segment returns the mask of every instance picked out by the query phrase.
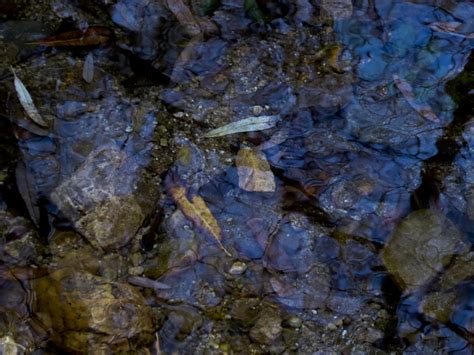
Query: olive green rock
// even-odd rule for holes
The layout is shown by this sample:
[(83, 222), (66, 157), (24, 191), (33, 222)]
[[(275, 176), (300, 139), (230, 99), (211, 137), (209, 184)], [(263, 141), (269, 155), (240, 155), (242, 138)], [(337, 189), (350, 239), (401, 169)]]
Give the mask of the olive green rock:
[(143, 296), (133, 287), (125, 283), (109, 282), (100, 277), (70, 268), (63, 268), (55, 271), (44, 277), (36, 279), (33, 285), (36, 297), (36, 301), (33, 308), (36, 317), (49, 333), (56, 346), (69, 352), (90, 353), (102, 348), (112, 352), (131, 351), (153, 342), (154, 328), (152, 313)]
[(392, 275), (401, 288), (408, 292), (412, 291), (432, 280), (450, 261), (454, 255), (467, 252), (467, 245), (463, 240), (462, 234), (453, 223), (440, 212), (431, 210), (418, 210), (407, 216), (397, 227), (382, 252), (382, 259), (387, 269)]

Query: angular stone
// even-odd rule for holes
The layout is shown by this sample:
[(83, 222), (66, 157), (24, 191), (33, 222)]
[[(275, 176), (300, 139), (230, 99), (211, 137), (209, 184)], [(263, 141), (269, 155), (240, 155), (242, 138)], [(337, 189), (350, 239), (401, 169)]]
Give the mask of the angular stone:
[(136, 172), (138, 168), (131, 159), (127, 159), (127, 155), (120, 148), (103, 146), (91, 153), (87, 159), (71, 177), (56, 188), (51, 195), (51, 200), (57, 205), (64, 215), (72, 221), (79, 232), (85, 236), (93, 246), (103, 249), (115, 249), (126, 245), (135, 234), (143, 222), (145, 215), (136, 197), (134, 189), (137, 177)]

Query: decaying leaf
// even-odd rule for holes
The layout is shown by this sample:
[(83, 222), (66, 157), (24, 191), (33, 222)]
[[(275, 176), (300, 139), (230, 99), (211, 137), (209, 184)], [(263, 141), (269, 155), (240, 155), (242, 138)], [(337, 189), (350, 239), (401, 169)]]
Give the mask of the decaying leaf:
[(294, 287), (286, 283), (275, 276), (270, 277), (270, 283), (273, 290), (279, 297), (288, 297), (294, 295), (296, 291)]
[(16, 179), (17, 187), (19, 191), (21, 196), (24, 201), (31, 219), (37, 227), (39, 225), (40, 215), (40, 211), (37, 205), (37, 199), (35, 191), (33, 189), (33, 178), (23, 162), (21, 160), (17, 165), (15, 173), (16, 173)]
[(256, 0), (245, 0), (244, 3), (244, 8), (247, 14), (260, 24), (264, 24), (264, 19), (263, 14)]
[(221, 241), (221, 230), (217, 221), (207, 206), (205, 202), (201, 197), (196, 195), (192, 197), (191, 202), (186, 195), (186, 189), (182, 186), (177, 185), (170, 188), (170, 193), (173, 199), (186, 217), (192, 221), (195, 225), (209, 233), (217, 242), (221, 248), (228, 256), (232, 256), (224, 247)]
[(90, 83), (93, 81), (94, 71), (94, 61), (92, 53), (89, 53), (86, 57), (83, 68), (82, 76), (84, 80), (88, 83)]
[(321, 0), (321, 8), (331, 16), (335, 20), (345, 19), (351, 17), (353, 10), (352, 0)]
[(254, 116), (234, 122), (210, 131), (203, 136), (207, 138), (216, 137), (238, 133), (245, 132), (250, 132), (263, 130), (271, 128), (275, 126), (280, 118), (277, 114), (273, 116)]
[(239, 180), (239, 186), (242, 190), (257, 192), (271, 192), (275, 191), (275, 179), (273, 173), (270, 168), (270, 166), (264, 154), (257, 150), (247, 147), (239, 149), (236, 159), (236, 163)]
[(166, 0), (166, 3), (171, 12), (175, 15), (179, 22), (183, 27), (188, 35), (192, 37), (199, 35), (201, 31), (199, 24), (192, 13), (188, 6), (181, 0)]
[(401, 92), (411, 107), (416, 111), (423, 117), (428, 120), (436, 123), (440, 123), (440, 119), (436, 115), (428, 104), (417, 101), (413, 92), (412, 88), (408, 82), (394, 73), (393, 78), (395, 83), (397, 87)]
[(33, 101), (31, 96), (26, 88), (20, 79), (16, 75), (15, 71), (11, 67), (14, 77), (14, 85), (20, 102), (22, 106), (27, 114), (31, 119), (33, 121), (40, 126), (47, 127), (47, 123), (43, 119), (36, 108)]
[(463, 24), (460, 22), (453, 21), (451, 22), (435, 22), (430, 24), (429, 27), (433, 30), (437, 32), (441, 32), (449, 34), (455, 36), (463, 38), (472, 39), (474, 38), (474, 33), (462, 33), (458, 32), (459, 27)]
[(106, 43), (110, 40), (112, 36), (112, 32), (109, 28), (101, 26), (92, 26), (88, 27), (86, 31), (75, 30), (48, 37), (42, 40), (31, 42), (31, 44), (38, 44), (52, 47), (73, 46), (92, 46)]
[(258, 146), (257, 149), (261, 151), (269, 149), (281, 144), (281, 143), (285, 142), (288, 138), (290, 133), (288, 128), (282, 128), (272, 135), (269, 139)]
[(339, 58), (342, 52), (342, 47), (339, 45), (338, 45), (331, 47), (328, 51), (328, 57), (327, 61), (330, 66), (337, 72), (341, 72), (343, 71), (339, 62)]
[(144, 277), (135, 276), (132, 276), (128, 277), (128, 282), (136, 286), (142, 287), (145, 288), (150, 288), (156, 290), (171, 289), (171, 286), (168, 285), (161, 282)]
[(1, 354), (4, 355), (17, 355), (17, 354), (26, 352), (27, 350), (25, 347), (18, 343), (16, 343), (12, 337), (8, 335), (6, 335), (1, 338), (0, 339), (0, 344)]

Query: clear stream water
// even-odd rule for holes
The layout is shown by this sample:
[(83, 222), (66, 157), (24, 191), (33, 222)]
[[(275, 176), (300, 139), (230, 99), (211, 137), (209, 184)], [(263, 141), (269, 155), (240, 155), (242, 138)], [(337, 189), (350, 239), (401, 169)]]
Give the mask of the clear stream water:
[[(5, 61), (0, 67), (0, 136), (0, 347), (4, 354), (31, 353), (200, 353), (204, 354), (263, 353), (440, 353), (469, 354), (473, 352), (474, 180), (473, 61), (474, 5), (464, 1), (203, 1), (199, 2), (130, 0), (77, 2), (43, 1), (30, 5), (11, 0), (0, 6), (0, 47)], [(48, 46), (30, 43), (54, 34), (101, 25), (114, 35), (92, 46)], [(271, 128), (211, 138), (204, 137), (210, 130), (248, 117), (274, 116)], [(16, 96), (10, 65), (25, 85), (48, 127), (39, 127), (29, 120)], [(93, 67), (84, 68), (86, 56), (93, 57)]]

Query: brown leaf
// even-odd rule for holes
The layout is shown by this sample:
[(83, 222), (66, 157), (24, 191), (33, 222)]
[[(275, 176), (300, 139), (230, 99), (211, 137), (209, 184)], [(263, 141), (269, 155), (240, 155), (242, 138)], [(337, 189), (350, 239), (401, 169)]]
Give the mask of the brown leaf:
[(112, 36), (112, 32), (109, 28), (101, 26), (91, 26), (85, 31), (76, 30), (62, 33), (60, 34), (51, 36), (39, 41), (31, 42), (33, 44), (38, 44), (52, 47), (73, 46), (92, 46), (106, 43), (110, 40)]
[(423, 117), (428, 120), (436, 123), (440, 123), (440, 119), (436, 115), (428, 104), (420, 102), (416, 99), (412, 88), (408, 82), (394, 73), (393, 78), (395, 83), (397, 87), (401, 92), (407, 101), (409, 105)]
[(221, 248), (228, 256), (233, 256), (223, 247), (221, 240), (221, 230), (217, 221), (207, 206), (205, 202), (201, 197), (196, 195), (192, 197), (191, 202), (186, 195), (186, 189), (182, 186), (177, 185), (170, 188), (170, 193), (173, 199), (186, 217), (192, 221), (198, 227), (204, 230), (212, 236), (217, 242)]
[(245, 147), (240, 149), (236, 158), (236, 163), (239, 179), (239, 187), (247, 191), (262, 192), (271, 192), (275, 191), (275, 179), (268, 162), (266, 159), (264, 154), (257, 150), (247, 147)]
[(33, 178), (23, 162), (19, 161), (16, 168), (16, 177), (17, 187), (19, 191), (21, 196), (24, 201), (31, 219), (37, 227), (39, 225), (40, 215), (40, 211), (37, 205), (37, 197), (36, 192), (34, 189), (34, 185)]

